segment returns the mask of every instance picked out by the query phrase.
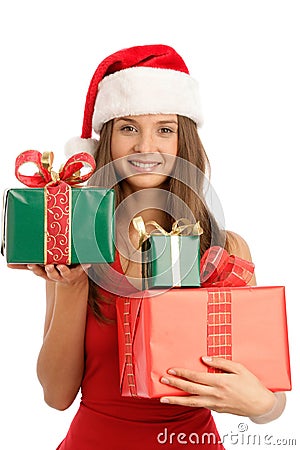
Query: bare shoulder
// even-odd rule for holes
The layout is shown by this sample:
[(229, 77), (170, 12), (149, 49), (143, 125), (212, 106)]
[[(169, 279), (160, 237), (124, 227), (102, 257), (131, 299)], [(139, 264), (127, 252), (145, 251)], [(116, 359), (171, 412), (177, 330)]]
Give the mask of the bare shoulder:
[[(238, 234), (231, 231), (227, 231), (226, 234), (227, 232), (228, 249), (229, 253), (244, 259), (248, 261), (252, 261), (251, 253), (248, 245), (244, 238), (242, 237)], [(254, 274), (251, 280), (248, 284), (251, 285), (256, 285), (256, 281), (255, 276)]]
[(247, 243), (243, 237), (236, 233), (231, 231), (227, 231), (226, 234), (227, 234), (228, 242), (228, 247), (229, 253), (233, 254), (237, 256), (248, 260), (251, 261), (251, 253), (249, 247)]

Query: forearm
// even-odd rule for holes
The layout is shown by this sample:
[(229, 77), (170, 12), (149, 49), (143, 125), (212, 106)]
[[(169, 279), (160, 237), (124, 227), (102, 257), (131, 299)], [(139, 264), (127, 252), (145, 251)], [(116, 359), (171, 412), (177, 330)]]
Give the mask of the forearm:
[(73, 401), (76, 396), (81, 383), (84, 369), (84, 342), (86, 319), (88, 292), (88, 283), (71, 287), (65, 286), (58, 284), (55, 291), (55, 301), (53, 313), (38, 359), (37, 366), (37, 372), (39, 380), (43, 387), (45, 400), (50, 406), (59, 409), (66, 409)]
[(285, 408), (286, 402), (286, 396), (284, 392), (276, 392), (274, 394), (276, 398), (275, 402), (271, 410), (265, 414), (258, 416), (254, 417), (250, 417), (250, 418), (254, 423), (259, 424), (265, 424), (270, 422), (280, 417), (283, 412)]

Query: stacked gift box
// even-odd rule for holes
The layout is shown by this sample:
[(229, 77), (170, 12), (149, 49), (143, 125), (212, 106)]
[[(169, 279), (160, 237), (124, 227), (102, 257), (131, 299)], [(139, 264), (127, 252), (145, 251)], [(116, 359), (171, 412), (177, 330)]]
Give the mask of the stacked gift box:
[(171, 367), (180, 367), (202, 372), (217, 371), (201, 363), (201, 356), (205, 355), (222, 357), (241, 363), (257, 376), (266, 387), (273, 391), (291, 390), (291, 382), (285, 299), (285, 290), (284, 286), (261, 287), (247, 286), (254, 272), (254, 264), (229, 254), (220, 247), (213, 247), (206, 251), (199, 264), (201, 231), (190, 226), (191, 234), (181, 236), (177, 225), (171, 233), (167, 233), (154, 223), (155, 229), (153, 233), (147, 233), (140, 217), (134, 225), (139, 232), (142, 244), (144, 289), (139, 296), (131, 298), (119, 297), (117, 301), (120, 372), (120, 389), (123, 396), (154, 398), (169, 395), (186, 395), (182, 390), (160, 383), (161, 378)]

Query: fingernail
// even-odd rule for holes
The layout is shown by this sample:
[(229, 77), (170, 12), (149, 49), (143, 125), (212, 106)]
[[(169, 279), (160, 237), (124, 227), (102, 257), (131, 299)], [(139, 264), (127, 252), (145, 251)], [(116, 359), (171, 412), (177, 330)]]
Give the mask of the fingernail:
[(213, 361), (212, 357), (208, 356), (203, 356), (202, 359), (204, 362), (212, 362)]
[(33, 266), (31, 265), (27, 265), (27, 268), (30, 270), (34, 269), (33, 268)]
[(45, 268), (46, 271), (52, 271), (54, 267), (53, 265), (46, 265)]
[(160, 401), (162, 403), (170, 403), (169, 399), (167, 398), (161, 398)]
[(170, 382), (168, 381), (170, 380), (164, 377), (162, 377), (161, 380), (161, 382), (165, 384), (169, 384)]
[(82, 267), (83, 269), (87, 269), (91, 267), (91, 264), (83, 264)]
[(170, 369), (167, 371), (169, 374), (176, 375), (176, 371), (173, 369)]

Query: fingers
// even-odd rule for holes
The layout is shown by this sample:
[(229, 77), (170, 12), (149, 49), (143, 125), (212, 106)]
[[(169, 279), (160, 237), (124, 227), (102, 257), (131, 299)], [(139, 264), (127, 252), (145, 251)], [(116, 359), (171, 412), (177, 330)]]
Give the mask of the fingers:
[(200, 359), (202, 359), (203, 363), (211, 367), (222, 370), (224, 372), (230, 373), (234, 373), (236, 374), (241, 373), (246, 370), (241, 364), (232, 361), (228, 359), (216, 357), (212, 357), (204, 356)]
[(242, 365), (233, 361), (215, 357), (203, 357), (202, 361), (208, 366), (221, 369), (223, 373), (215, 373), (199, 372), (187, 369), (179, 368), (173, 368), (167, 371), (167, 375), (162, 377), (160, 381), (164, 384), (174, 387), (180, 390), (183, 395), (171, 396), (165, 396), (160, 399), (161, 403), (167, 403), (195, 407), (204, 407), (219, 412), (226, 412), (241, 415), (253, 415), (253, 405), (259, 402), (253, 402), (253, 398), (259, 399), (266, 396), (265, 393), (266, 390), (252, 374)]
[(209, 408), (216, 404), (211, 401), (217, 396), (215, 395), (225, 387), (229, 381), (228, 377), (242, 373), (245, 369), (239, 364), (223, 358), (212, 357), (203, 357), (202, 360), (206, 365), (220, 369), (226, 373), (214, 373), (200, 372), (182, 368), (173, 368), (167, 371), (170, 376), (163, 376), (160, 381), (163, 383), (179, 389), (191, 395), (187, 397), (183, 396), (165, 397), (161, 398), (161, 403), (170, 403), (190, 406), (205, 407)]
[(224, 374), (217, 374), (202, 372), (193, 371), (188, 369), (178, 368), (173, 368), (167, 371), (169, 375), (174, 375), (174, 377), (167, 377), (170, 382), (173, 386), (175, 382), (180, 381), (191, 382), (191, 381), (200, 385), (206, 386), (210, 386), (218, 384), (220, 377)]
[(67, 266), (59, 265), (55, 267), (53, 264), (47, 264), (45, 267), (45, 271), (49, 280), (54, 281), (61, 281), (61, 278), (68, 278), (68, 273), (69, 275), (70, 270)]
[(183, 379), (197, 383), (209, 386), (218, 385), (224, 381), (224, 375), (227, 374), (237, 374), (241, 373), (246, 370), (243, 366), (238, 363), (223, 358), (213, 357), (209, 357), (205, 356), (200, 359), (206, 364), (211, 367), (221, 370), (226, 374), (221, 373), (219, 374), (214, 373), (200, 372), (182, 368), (173, 368), (167, 371), (170, 375), (174, 375)]
[(29, 264), (25, 267), (27, 267), (27, 269), (31, 271), (35, 275), (44, 278), (42, 279), (47, 279), (47, 276), (45, 272), (44, 267), (37, 264)]
[(84, 275), (86, 271), (90, 266), (89, 264), (81, 265), (76, 266), (71, 268), (65, 265), (56, 265), (50, 264), (43, 266), (36, 264), (28, 264), (26, 267), (37, 276), (41, 277), (44, 279), (56, 282), (71, 283), (75, 282)]
[(192, 407), (204, 407), (209, 409), (213, 409), (215, 405), (216, 390), (215, 386), (219, 384), (216, 380), (219, 378), (219, 374), (200, 373), (183, 369), (172, 369), (167, 372), (173, 374), (175, 371), (177, 376), (184, 376), (186, 379), (174, 377), (162, 377), (160, 381), (165, 384), (175, 387), (181, 390), (185, 393), (190, 394), (187, 396), (183, 395), (162, 397), (160, 399), (160, 403), (173, 404)]
[(45, 268), (46, 273), (49, 280), (57, 282), (69, 283), (73, 283), (77, 281), (84, 275), (85, 275), (86, 271), (90, 266), (90, 263), (85, 265), (79, 265), (71, 268), (65, 265), (56, 265), (58, 266), (50, 265), (46, 265)]
[(27, 270), (28, 270), (28, 268), (27, 264), (7, 264), (7, 267), (12, 269)]
[(160, 400), (161, 403), (170, 404), (174, 404), (184, 406), (195, 407), (200, 408), (200, 407), (204, 408), (211, 409), (213, 408), (213, 404), (210, 397), (194, 395), (189, 395), (191, 396), (176, 396), (162, 397)]
[(189, 379), (185, 379), (173, 377), (163, 376), (160, 381), (165, 384), (175, 387), (187, 393), (194, 395), (206, 395), (212, 393), (212, 387), (207, 384), (201, 383), (197, 381), (197, 377), (190, 376)]

